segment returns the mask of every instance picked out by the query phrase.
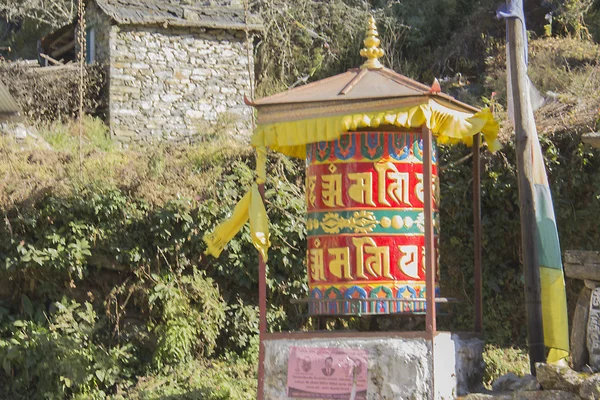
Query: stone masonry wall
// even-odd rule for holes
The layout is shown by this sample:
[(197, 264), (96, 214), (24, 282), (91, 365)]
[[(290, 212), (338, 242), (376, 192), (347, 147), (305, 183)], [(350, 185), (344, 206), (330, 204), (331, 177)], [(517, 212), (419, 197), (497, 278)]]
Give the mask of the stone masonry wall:
[(87, 4), (85, 13), (86, 19), (86, 28), (94, 28), (95, 32), (95, 48), (96, 62), (104, 64), (108, 64), (110, 57), (110, 45), (111, 35), (116, 27), (112, 26), (111, 23), (110, 18), (101, 11), (95, 2), (92, 1)]
[[(250, 93), (249, 72), (244, 31), (207, 30), (196, 28), (172, 28), (141, 26), (113, 26), (110, 35), (109, 118), (111, 130), (115, 138), (125, 144), (133, 142), (152, 142), (162, 139), (186, 140), (196, 139), (225, 132), (245, 136), (250, 134), (251, 108), (243, 104), (243, 96)], [(254, 71), (251, 59), (250, 71)]]

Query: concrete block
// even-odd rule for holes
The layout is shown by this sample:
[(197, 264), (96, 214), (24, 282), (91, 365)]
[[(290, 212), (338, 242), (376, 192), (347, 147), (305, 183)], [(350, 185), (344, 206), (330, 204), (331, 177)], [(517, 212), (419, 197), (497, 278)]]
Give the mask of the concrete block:
[(446, 332), (439, 332), (433, 340), (427, 339), (425, 334), (420, 332), (407, 332), (390, 335), (382, 332), (381, 336), (369, 334), (367, 338), (358, 334), (353, 338), (351, 333), (347, 337), (333, 336), (323, 332), (322, 337), (302, 339), (300, 334), (289, 339), (282, 335), (280, 339), (275, 337), (265, 341), (265, 400), (282, 400), (288, 398), (286, 394), (289, 351), (292, 346), (304, 347), (361, 349), (368, 351), (368, 400), (445, 400), (456, 399), (458, 395), (465, 394), (471, 379), (478, 376), (481, 383), (483, 344), (480, 340)]

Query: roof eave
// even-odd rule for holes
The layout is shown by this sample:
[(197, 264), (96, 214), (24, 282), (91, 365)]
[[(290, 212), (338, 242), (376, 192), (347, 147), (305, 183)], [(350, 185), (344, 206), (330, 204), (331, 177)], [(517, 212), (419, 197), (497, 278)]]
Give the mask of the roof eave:
[(111, 18), (118, 25), (143, 26), (158, 26), (194, 28), (216, 29), (225, 30), (234, 30), (254, 32), (264, 32), (264, 26), (256, 24), (251, 25), (237, 24), (230, 24), (214, 22), (202, 22), (170, 20), (151, 20), (144, 22), (125, 20), (118, 20)]
[(158, 26), (162, 26), (166, 25), (176, 27), (188, 27), (231, 30), (238, 30), (254, 32), (264, 32), (265, 29), (263, 23), (233, 24), (221, 23), (217, 21), (197, 21), (181, 19), (170, 19), (152, 20), (150, 19), (146, 22), (140, 22), (134, 21), (124, 18), (119, 18), (116, 16), (111, 14), (110, 10), (106, 8), (103, 2), (99, 2), (94, 0), (87, 0), (89, 1), (93, 1), (108, 18), (117, 25)]
[(278, 103), (261, 103), (261, 100), (268, 99), (271, 97), (275, 97), (283, 93), (280, 93), (272, 96), (255, 101), (246, 97), (244, 100), (245, 104), (257, 108), (282, 105), (281, 106), (296, 107), (301, 108), (306, 105), (315, 104), (324, 104), (328, 103), (337, 104), (342, 104), (345, 102), (350, 102), (354, 103), (358, 101), (362, 101), (369, 102), (381, 100), (382, 101), (396, 99), (413, 99), (417, 98), (430, 99), (437, 99), (451, 104), (465, 112), (478, 113), (481, 109), (470, 105), (455, 99), (455, 98), (444, 93), (423, 93), (419, 95), (400, 96), (390, 97), (366, 97), (358, 99), (348, 99), (341, 96), (338, 98), (327, 100), (320, 100), (296, 102)]
[(258, 124), (266, 124), (296, 121), (300, 120), (359, 113), (385, 111), (417, 105), (428, 100), (428, 96), (406, 96), (402, 97), (377, 98), (369, 99), (354, 99), (342, 101), (320, 101), (296, 103), (286, 103), (258, 105), (254, 105), (258, 112)]
[(476, 113), (481, 111), (481, 109), (477, 107), (469, 105), (469, 104), (462, 102), (447, 94), (439, 92), (441, 93), (433, 93), (428, 95), (432, 98), (439, 98), (456, 106), (462, 109), (466, 112)]

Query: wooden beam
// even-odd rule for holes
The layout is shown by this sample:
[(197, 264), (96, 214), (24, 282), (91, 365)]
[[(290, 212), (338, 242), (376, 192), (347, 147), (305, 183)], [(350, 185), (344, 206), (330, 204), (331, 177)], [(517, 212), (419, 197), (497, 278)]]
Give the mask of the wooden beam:
[(585, 143), (589, 144), (593, 147), (598, 148), (600, 148), (600, 132), (593, 132), (582, 135), (582, 141)]
[[(525, 58), (525, 44), (524, 40), (526, 33), (522, 22), (517, 18), (511, 18), (507, 20), (508, 42), (508, 59), (510, 74), (511, 91), (508, 95), (512, 96), (513, 102), (517, 162), (520, 211), (523, 267), (525, 282), (525, 297), (527, 316), (528, 340), (531, 374), (536, 375), (535, 362), (546, 362), (543, 330), (538, 245), (536, 240), (537, 230), (535, 215), (534, 199), (532, 142), (535, 138), (536, 132), (533, 110), (529, 96), (529, 83)], [(522, 8), (522, 1), (517, 0), (517, 7)]]
[(51, 53), (51, 57), (58, 58), (67, 52), (75, 48), (76, 41), (72, 39), (72, 41), (64, 45)]
[(46, 60), (55, 65), (63, 65), (63, 63), (45, 54), (41, 53), (40, 52), (40, 57), (44, 58)]
[(75, 35), (74, 34), (74, 27), (72, 30), (70, 29), (67, 30), (54, 40), (52, 42), (48, 47), (52, 50), (57, 47), (61, 45), (61, 43), (65, 41), (66, 40), (73, 39)]

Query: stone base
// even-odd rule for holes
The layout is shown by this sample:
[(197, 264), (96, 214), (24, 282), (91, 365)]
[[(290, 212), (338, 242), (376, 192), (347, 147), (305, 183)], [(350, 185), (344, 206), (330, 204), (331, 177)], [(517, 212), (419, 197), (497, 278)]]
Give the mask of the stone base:
[(413, 400), (449, 400), (467, 394), (470, 388), (476, 388), (481, 385), (484, 364), (482, 356), (484, 343), (471, 334), (460, 334), (448, 332), (438, 332), (432, 339), (426, 332), (365, 332), (361, 333), (323, 332), (319, 333), (309, 333), (269, 334), (264, 341), (265, 351), (265, 361), (264, 396), (265, 400), (286, 400), (288, 358), (292, 346), (303, 347), (360, 349), (368, 351), (368, 383), (367, 400)]

